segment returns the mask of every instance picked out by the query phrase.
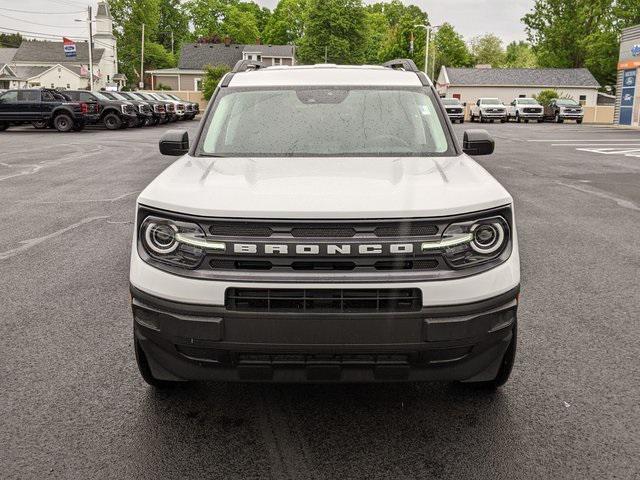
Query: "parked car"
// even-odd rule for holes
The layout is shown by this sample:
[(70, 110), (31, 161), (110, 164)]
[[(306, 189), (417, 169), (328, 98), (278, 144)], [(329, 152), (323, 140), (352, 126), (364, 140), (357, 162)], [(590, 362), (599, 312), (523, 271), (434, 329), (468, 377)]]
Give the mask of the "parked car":
[(513, 119), (519, 123), (523, 121), (527, 123), (531, 120), (535, 120), (538, 122), (543, 122), (544, 111), (543, 107), (533, 98), (518, 98), (513, 100), (507, 108), (507, 120)]
[(499, 120), (503, 123), (505, 123), (507, 118), (506, 115), (506, 108), (500, 100), (496, 98), (481, 98), (471, 107), (471, 121), (473, 122), (477, 120), (483, 123), (486, 121), (493, 123), (494, 120)]
[(12, 125), (21, 125), (31, 123), (37, 128), (43, 128), (52, 127), (61, 132), (76, 131), (82, 130), (86, 124), (94, 122), (99, 116), (99, 108), (97, 103), (73, 101), (67, 96), (55, 89), (31, 89), (9, 90), (0, 95), (0, 131), (5, 130)]
[(457, 98), (442, 98), (441, 100), (444, 106), (448, 116), (452, 123), (458, 122), (463, 124), (465, 115), (464, 111), (464, 107)]
[(77, 101), (94, 102), (98, 104), (100, 113), (99, 117), (95, 120), (94, 124), (103, 124), (108, 130), (115, 130), (137, 125), (138, 119), (136, 109), (132, 103), (128, 101), (116, 100), (111, 99), (100, 92), (93, 92), (85, 90), (65, 90), (64, 94)]
[[(185, 101), (184, 100), (186, 110), (185, 115), (186, 119), (192, 119), (200, 113), (199, 106), (200, 105), (196, 102)], [(172, 98), (179, 101), (183, 101), (177, 95), (173, 94), (165, 94)]]
[(513, 199), (501, 184), (469, 156), (491, 154), (495, 144), (485, 130), (467, 130), (461, 146), (444, 120), (446, 113), (430, 80), (409, 60), (393, 60), (382, 68), (322, 65), (263, 70), (242, 61), (220, 83), (193, 147), (185, 130), (168, 130), (160, 140), (160, 153), (180, 157), (145, 188), (137, 199), (130, 268), (134, 352), (142, 378), (156, 388), (191, 380), (297, 382), (461, 381), (495, 389), (507, 381), (515, 358), (520, 271)]
[(568, 120), (574, 120), (579, 124), (583, 123), (584, 112), (582, 107), (579, 103), (572, 99), (562, 99), (558, 98), (551, 101), (544, 109), (544, 115), (545, 119), (552, 120), (558, 123), (563, 123), (565, 119)]
[(160, 101), (142, 92), (121, 92), (121, 94), (128, 98), (132, 97), (139, 99), (148, 103), (153, 110), (154, 118), (153, 122), (155, 125), (160, 124), (164, 124), (168, 123), (172, 119), (167, 109), (167, 105), (165, 101)]
[(172, 121), (175, 121), (184, 119), (185, 110), (185, 106), (184, 102), (175, 100), (167, 96), (166, 94), (157, 92), (147, 92), (147, 94), (160, 101), (166, 102), (167, 111), (170, 113)]
[(136, 110), (137, 119), (134, 126), (139, 127), (153, 124), (153, 114), (152, 109), (148, 103), (136, 98), (127, 98), (119, 93), (110, 91), (100, 92), (109, 99), (127, 102), (132, 104)]

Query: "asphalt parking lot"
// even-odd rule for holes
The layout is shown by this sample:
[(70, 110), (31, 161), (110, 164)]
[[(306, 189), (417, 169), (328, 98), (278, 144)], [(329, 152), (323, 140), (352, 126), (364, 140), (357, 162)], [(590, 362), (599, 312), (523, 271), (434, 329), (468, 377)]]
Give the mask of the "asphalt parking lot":
[[(459, 135), (467, 128), (487, 128), (496, 138), (496, 154), (478, 159), (515, 197), (523, 270), (517, 359), (511, 381), (496, 395), (445, 384), (317, 385), (194, 384), (168, 393), (156, 393), (139, 378), (133, 355), (131, 317), (128, 305), (128, 265), (135, 199), (144, 186), (174, 160), (158, 153), (157, 142), (165, 128), (63, 134), (26, 128), (0, 132), (0, 478), (61, 478), (390, 479), (410, 478), (485, 479), (631, 479), (640, 477), (640, 241), (640, 132), (601, 126), (497, 123), (454, 126)], [(179, 125), (195, 131), (196, 121)]]

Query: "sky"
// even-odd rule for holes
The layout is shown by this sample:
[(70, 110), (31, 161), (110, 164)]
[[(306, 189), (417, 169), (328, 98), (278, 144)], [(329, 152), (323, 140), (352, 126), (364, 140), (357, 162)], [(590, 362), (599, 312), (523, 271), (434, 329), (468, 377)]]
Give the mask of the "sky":
[[(526, 36), (523, 25), (519, 19), (532, 8), (535, 0), (411, 0), (404, 3), (416, 4), (428, 13), (433, 26), (448, 22), (468, 41), (475, 36), (490, 33), (498, 35), (506, 44), (514, 40), (525, 40)], [(87, 23), (73, 21), (86, 18), (86, 8), (90, 3), (95, 6), (98, 0), (0, 0), (0, 31), (18, 30), (58, 36), (87, 37)], [(279, 0), (254, 0), (259, 4), (273, 9)], [(365, 3), (374, 3), (366, 0)]]

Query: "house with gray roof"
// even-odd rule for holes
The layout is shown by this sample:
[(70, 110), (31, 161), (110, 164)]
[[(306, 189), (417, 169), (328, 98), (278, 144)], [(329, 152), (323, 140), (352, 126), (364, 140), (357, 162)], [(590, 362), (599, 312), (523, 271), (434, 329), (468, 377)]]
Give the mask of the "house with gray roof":
[(168, 87), (173, 90), (188, 91), (200, 91), (202, 87), (202, 78), (207, 66), (227, 65), (231, 69), (238, 60), (253, 60), (260, 61), (269, 66), (274, 65), (295, 65), (295, 45), (260, 45), (233, 44), (228, 39), (223, 43), (216, 44), (198, 43), (184, 44), (181, 49), (179, 64), (178, 68), (164, 69), (146, 71), (151, 77), (151, 88)]
[[(76, 56), (68, 57), (65, 53), (63, 41), (24, 40), (17, 49), (0, 49), (0, 67), (5, 66), (0, 72), (0, 89), (4, 82), (10, 84), (7, 88), (36, 87), (40, 86), (45, 87), (75, 89), (84, 89), (89, 87), (89, 67), (90, 61), (88, 40), (76, 39)], [(113, 22), (107, 1), (100, 0), (97, 5), (96, 14), (94, 18), (95, 24), (92, 53), (94, 90), (109, 86), (115, 86), (115, 77), (117, 73), (117, 56), (116, 39), (113, 33)]]
[(497, 98), (507, 104), (518, 98), (531, 97), (545, 89), (555, 89), (560, 95), (570, 97), (586, 106), (596, 106), (600, 85), (587, 68), (456, 68), (443, 66), (437, 79), (436, 86), (440, 94), (449, 97), (454, 97), (468, 104), (476, 102), (480, 98)]

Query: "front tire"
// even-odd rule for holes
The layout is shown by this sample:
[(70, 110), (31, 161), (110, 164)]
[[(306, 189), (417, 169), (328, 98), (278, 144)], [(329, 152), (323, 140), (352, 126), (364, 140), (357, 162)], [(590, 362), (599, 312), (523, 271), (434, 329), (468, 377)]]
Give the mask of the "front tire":
[(115, 113), (111, 112), (106, 115), (103, 119), (103, 122), (106, 128), (110, 130), (116, 130), (121, 128), (123, 123), (119, 115)]
[(73, 127), (73, 130), (77, 132), (83, 131), (82, 130), (85, 128), (85, 124), (83, 123), (75, 123)]
[(564, 119), (560, 117), (559, 113), (556, 113), (555, 116), (555, 123), (559, 123), (557, 124), (563, 123)]
[(7, 123), (0, 122), (0, 131), (6, 131), (9, 126), (9, 124)]
[(521, 119), (519, 113), (516, 113), (516, 121), (517, 123), (521, 123), (522, 120)]
[(576, 122), (577, 124), (581, 124), (583, 123), (583, 119), (577, 119)]
[(54, 120), (54, 126), (58, 132), (62, 132), (63, 133), (68, 132), (72, 130), (74, 124), (72, 118), (68, 115), (63, 113), (56, 116)]

